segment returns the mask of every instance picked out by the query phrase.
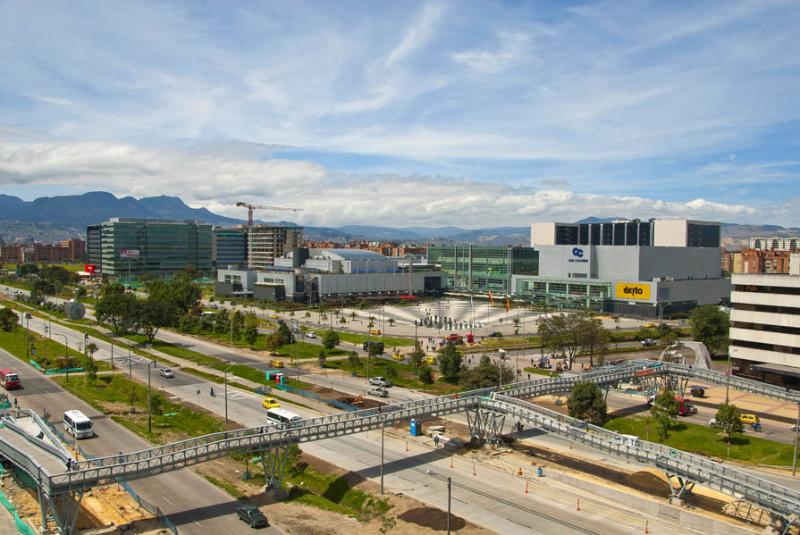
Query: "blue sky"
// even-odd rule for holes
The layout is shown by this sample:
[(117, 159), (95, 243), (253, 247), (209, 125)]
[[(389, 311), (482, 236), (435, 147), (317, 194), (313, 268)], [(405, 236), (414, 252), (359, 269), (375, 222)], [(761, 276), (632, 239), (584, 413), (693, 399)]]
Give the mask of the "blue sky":
[(100, 189), (137, 196), (168, 194), (227, 215), (242, 215), (233, 202), (243, 200), (305, 208), (298, 222), (307, 224), (454, 225), (469, 227), (524, 225), (536, 220), (575, 219), (587, 216), (684, 217), (800, 226), (797, 205), (800, 195), (800, 3), (788, 1), (696, 2), (483, 2), (473, 1), (415, 2), (45, 2), (0, 0), (0, 192), (27, 198)]

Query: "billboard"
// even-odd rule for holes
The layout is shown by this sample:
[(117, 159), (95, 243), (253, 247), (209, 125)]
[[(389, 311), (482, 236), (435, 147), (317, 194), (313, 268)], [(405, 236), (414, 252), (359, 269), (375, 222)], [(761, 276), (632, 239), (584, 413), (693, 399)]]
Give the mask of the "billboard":
[(638, 283), (620, 282), (615, 284), (615, 298), (618, 300), (645, 300), (649, 301), (651, 298), (651, 285), (648, 283)]
[(120, 258), (133, 259), (139, 259), (140, 250), (136, 249), (120, 249)]

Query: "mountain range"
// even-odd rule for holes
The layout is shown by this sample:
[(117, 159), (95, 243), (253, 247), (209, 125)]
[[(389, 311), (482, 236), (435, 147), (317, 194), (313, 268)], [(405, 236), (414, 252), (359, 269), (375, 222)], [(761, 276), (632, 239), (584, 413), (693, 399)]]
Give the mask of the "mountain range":
[[(90, 192), (80, 195), (44, 197), (27, 202), (17, 197), (0, 194), (0, 238), (6, 242), (23, 241), (51, 241), (85, 234), (86, 225), (102, 222), (112, 217), (197, 220), (215, 225), (228, 226), (246, 223), (243, 219), (230, 218), (216, 214), (204, 208), (191, 208), (178, 197), (168, 196), (147, 197), (139, 199), (130, 196), (119, 198), (108, 192)], [(304, 234), (308, 239), (344, 242), (352, 240), (391, 241), (413, 243), (470, 243), (486, 245), (528, 245), (530, 238), (530, 227), (500, 227), (481, 229), (465, 229), (453, 226), (441, 227), (413, 227), (399, 228), (363, 225), (346, 225), (339, 227), (304, 227)], [(723, 243), (728, 246), (739, 246), (752, 235), (800, 235), (800, 228), (785, 228), (774, 225), (744, 225), (724, 223), (722, 227)], [(618, 220), (623, 218), (603, 218), (589, 217), (579, 222), (598, 222)], [(279, 220), (279, 224), (296, 225), (292, 222)]]

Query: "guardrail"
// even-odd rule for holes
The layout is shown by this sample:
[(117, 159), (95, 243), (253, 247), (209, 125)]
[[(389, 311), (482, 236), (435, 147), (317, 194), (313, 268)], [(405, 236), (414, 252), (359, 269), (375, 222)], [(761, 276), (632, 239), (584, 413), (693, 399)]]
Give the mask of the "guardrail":
[(575, 441), (647, 464), (658, 467), (668, 473), (681, 476), (730, 495), (742, 497), (769, 511), (786, 516), (800, 513), (800, 493), (737, 469), (715, 462), (703, 457), (658, 444), (641, 440), (628, 440), (619, 434), (521, 400), (498, 395), (495, 399), (482, 401), (485, 405)]

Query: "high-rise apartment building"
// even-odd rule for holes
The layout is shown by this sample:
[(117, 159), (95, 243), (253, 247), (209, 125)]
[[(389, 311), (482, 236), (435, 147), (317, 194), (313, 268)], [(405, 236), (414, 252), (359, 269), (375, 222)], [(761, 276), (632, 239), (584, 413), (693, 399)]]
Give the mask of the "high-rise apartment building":
[(121, 218), (113, 218), (101, 224), (101, 262), (103, 274), (123, 278), (134, 278), (146, 274), (167, 278), (176, 272), (191, 266), (206, 274), (211, 274), (211, 241), (212, 227), (208, 224), (191, 221)]
[(102, 253), (101, 228), (101, 224), (96, 224), (87, 226), (86, 253), (87, 263), (95, 265), (97, 270), (101, 271)]
[(730, 356), (740, 368), (740, 374), (758, 376), (763, 379), (786, 384), (800, 385), (800, 276), (787, 274), (734, 274), (732, 278), (733, 290), (731, 296), (732, 306), (730, 336)]
[(256, 225), (248, 228), (247, 247), (247, 264), (250, 269), (263, 270), (273, 267), (275, 258), (280, 257), (285, 253), (302, 246), (303, 240), (303, 228), (290, 226)]

